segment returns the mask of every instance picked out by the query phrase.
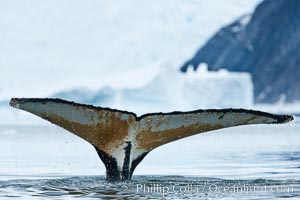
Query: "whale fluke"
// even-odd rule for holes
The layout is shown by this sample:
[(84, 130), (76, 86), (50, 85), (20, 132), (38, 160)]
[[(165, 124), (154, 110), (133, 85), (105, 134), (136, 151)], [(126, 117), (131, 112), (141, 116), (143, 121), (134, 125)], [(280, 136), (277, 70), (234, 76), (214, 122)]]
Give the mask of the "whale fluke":
[(241, 109), (220, 109), (198, 110), (187, 112), (153, 113), (137, 116), (135, 113), (113, 109), (81, 104), (76, 103), (59, 99), (51, 99), (47, 98), (43, 99), (35, 98), (11, 98), (10, 105), (16, 108), (27, 111), (53, 123), (69, 131), (85, 140), (94, 146), (100, 158), (103, 162), (106, 168), (106, 176), (108, 181), (119, 181), (130, 180), (136, 167), (150, 151), (164, 144), (183, 138), (200, 133), (235, 126), (255, 124), (264, 124), (285, 123), (293, 120), (293, 117), (289, 115), (279, 115), (257, 111)]

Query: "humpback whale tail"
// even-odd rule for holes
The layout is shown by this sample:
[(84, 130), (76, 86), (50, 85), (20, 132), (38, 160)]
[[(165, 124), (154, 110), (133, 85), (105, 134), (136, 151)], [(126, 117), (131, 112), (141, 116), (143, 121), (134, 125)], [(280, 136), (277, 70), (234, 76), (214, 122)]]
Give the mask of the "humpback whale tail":
[(293, 120), (293, 117), (288, 115), (278, 115), (257, 111), (241, 109), (222, 109), (198, 110), (187, 112), (155, 113), (146, 114), (138, 117), (135, 113), (107, 108), (97, 107), (89, 105), (80, 104), (68, 101), (57, 99), (19, 98), (12, 98), (10, 102), (11, 106), (34, 114), (59, 126), (69, 131), (85, 140), (94, 146), (100, 158), (103, 162), (106, 168), (106, 176), (108, 181), (117, 181), (130, 180), (136, 167), (151, 150), (164, 144), (186, 137), (196, 134), (213, 130), (229, 127), (253, 124), (263, 124), (284, 123)]

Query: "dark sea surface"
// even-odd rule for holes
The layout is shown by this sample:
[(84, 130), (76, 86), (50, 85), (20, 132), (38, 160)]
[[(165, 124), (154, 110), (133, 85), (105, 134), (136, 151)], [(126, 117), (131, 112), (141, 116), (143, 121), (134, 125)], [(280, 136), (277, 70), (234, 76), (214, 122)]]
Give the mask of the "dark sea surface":
[(264, 179), (242, 180), (230, 180), (209, 178), (174, 176), (135, 176), (132, 182), (122, 183), (110, 183), (106, 182), (104, 177), (90, 176), (80, 177), (41, 179), (34, 180), (24, 179), (5, 181), (0, 182), (0, 198), (4, 199), (13, 197), (23, 199), (71, 199), (73, 198), (82, 199), (158, 199), (162, 198), (169, 199), (190, 199), (194, 198), (213, 199), (267, 199), (280, 198), (284, 199), (288, 198), (295, 199), (300, 199), (300, 180), (272, 180)]

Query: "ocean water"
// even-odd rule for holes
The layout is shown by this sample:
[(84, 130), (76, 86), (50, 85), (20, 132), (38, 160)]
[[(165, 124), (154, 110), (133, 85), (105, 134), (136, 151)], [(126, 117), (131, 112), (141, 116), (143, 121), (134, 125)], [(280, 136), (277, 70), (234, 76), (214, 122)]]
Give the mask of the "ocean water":
[(81, 139), (62, 129), (50, 124), (37, 126), (21, 125), (1, 125), (0, 130), (0, 199), (88, 199), (217, 199), (300, 199), (300, 121), (296, 119), (293, 123), (282, 125), (258, 125), (230, 128), (197, 135), (168, 144), (154, 150), (145, 158), (135, 171), (132, 182), (122, 183), (109, 183), (104, 180), (105, 169), (92, 146)]

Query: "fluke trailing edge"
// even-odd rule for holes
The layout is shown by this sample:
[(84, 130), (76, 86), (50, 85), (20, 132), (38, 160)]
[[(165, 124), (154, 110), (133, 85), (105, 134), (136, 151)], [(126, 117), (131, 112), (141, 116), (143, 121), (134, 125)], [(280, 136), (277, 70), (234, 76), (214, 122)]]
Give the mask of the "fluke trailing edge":
[(76, 103), (58, 99), (18, 98), (12, 98), (10, 102), (10, 106), (32, 113), (61, 127), (69, 131), (85, 140), (94, 146), (99, 156), (103, 162), (106, 168), (106, 176), (108, 181), (117, 181), (130, 180), (136, 167), (150, 151), (164, 144), (186, 137), (196, 134), (213, 130), (229, 127), (253, 124), (265, 124), (284, 123), (293, 120), (293, 117), (288, 115), (278, 115), (257, 111), (241, 109), (222, 109), (198, 110), (187, 112), (155, 113), (146, 114), (138, 117), (135, 113), (107, 108), (98, 107)]

